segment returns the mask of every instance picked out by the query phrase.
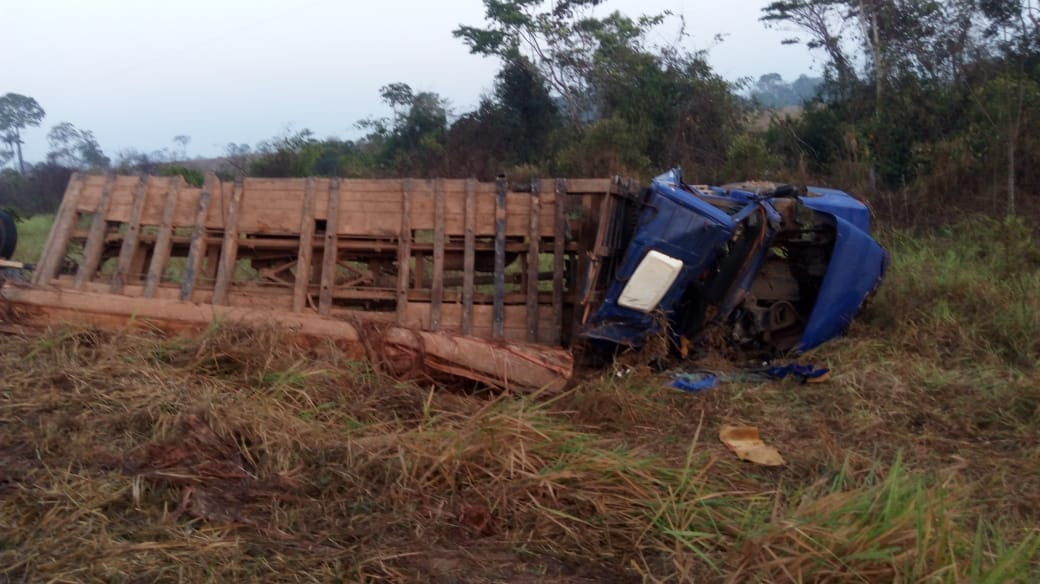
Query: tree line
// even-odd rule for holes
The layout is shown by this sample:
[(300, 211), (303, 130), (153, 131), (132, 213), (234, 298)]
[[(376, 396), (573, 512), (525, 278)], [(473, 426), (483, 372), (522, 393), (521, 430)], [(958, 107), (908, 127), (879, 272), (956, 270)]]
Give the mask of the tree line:
[[(754, 83), (726, 81), (712, 69), (705, 54), (684, 49), (685, 24), (669, 13), (634, 16), (613, 12), (601, 15), (602, 0), (484, 0), (484, 22), (459, 25), (453, 34), (473, 52), (502, 62), (491, 88), (472, 111), (454, 112), (440, 95), (399, 82), (385, 84), (380, 93), (392, 114), (356, 123), (363, 135), (358, 139), (320, 138), (308, 129), (290, 133), (253, 145), (229, 143), (220, 174), (232, 176), (451, 177), (628, 175), (643, 178), (678, 165), (691, 180), (716, 183), (755, 178), (836, 186), (867, 198), (878, 212), (898, 221), (913, 222), (941, 220), (954, 210), (1012, 215), (1040, 208), (1040, 14), (1035, 0), (789, 0), (772, 2), (762, 10), (762, 22), (794, 33), (787, 42), (806, 44), (824, 62), (823, 79), (801, 78), (790, 84), (771, 74)], [(176, 138), (181, 148), (148, 155), (130, 151), (110, 162), (91, 133), (62, 122), (50, 129), (47, 161), (26, 170), (20, 156), (21, 130), (41, 122), (44, 111), (31, 98), (9, 94), (0, 100), (0, 136), (9, 147), (0, 157), (17, 161), (17, 168), (2, 172), (0, 200), (42, 210), (60, 198), (60, 175), (74, 169), (175, 173), (197, 183), (202, 174), (174, 161), (186, 154), (187, 136)], [(770, 109), (802, 100), (800, 111), (780, 113)], [(679, 30), (675, 42), (660, 42), (666, 27)]]

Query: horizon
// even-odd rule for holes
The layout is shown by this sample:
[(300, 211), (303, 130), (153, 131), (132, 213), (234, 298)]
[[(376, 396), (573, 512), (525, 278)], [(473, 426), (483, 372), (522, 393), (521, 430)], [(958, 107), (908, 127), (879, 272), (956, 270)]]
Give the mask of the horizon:
[[(446, 3), (414, 5), (398, 0), (353, 9), (324, 0), (301, 3), (282, 0), (238, 1), (207, 5), (198, 0), (141, 3), (119, 0), (82, 4), (65, 0), (9, 6), (15, 52), (0, 56), (0, 70), (6, 71), (0, 93), (14, 92), (35, 98), (47, 114), (41, 126), (23, 132), (25, 162), (41, 162), (48, 149), (46, 134), (52, 126), (64, 121), (93, 132), (106, 155), (113, 159), (126, 150), (150, 153), (173, 147), (173, 136), (186, 135), (192, 138), (185, 151), (189, 159), (221, 157), (228, 143), (255, 145), (263, 140), (306, 128), (320, 138), (356, 139), (364, 133), (354, 125), (364, 119), (389, 115), (391, 109), (379, 98), (379, 87), (394, 82), (406, 82), (418, 91), (433, 91), (448, 101), (454, 115), (470, 111), (491, 88), (500, 62), (472, 54), (451, 32), (458, 25), (483, 23), (483, 6), (480, 0), (456, 0)], [(777, 72), (789, 83), (802, 74), (818, 77), (811, 54), (804, 46), (780, 45), (789, 32), (767, 27), (757, 19), (765, 0), (730, 6), (723, 12), (711, 9), (708, 0), (664, 0), (645, 4), (630, 0), (616, 0), (597, 7), (597, 15), (617, 10), (631, 16), (670, 10), (684, 22), (688, 36), (681, 37), (680, 47), (705, 52), (714, 72), (731, 82)], [(679, 38), (678, 21), (654, 30), (649, 40), (672, 45)], [(434, 55), (435, 64), (416, 55)], [(213, 22), (235, 22), (215, 28)]]

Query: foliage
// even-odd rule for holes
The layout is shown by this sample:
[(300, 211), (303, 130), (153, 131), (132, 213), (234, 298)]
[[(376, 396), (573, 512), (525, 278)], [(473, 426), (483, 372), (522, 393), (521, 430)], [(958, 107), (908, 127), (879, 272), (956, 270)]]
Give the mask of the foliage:
[[(1039, 432), (1040, 368), (986, 348), (994, 328), (971, 331), (972, 343), (959, 342), (970, 321), (998, 320), (994, 307), (1034, 301), (1029, 289), (1008, 287), (998, 296), (940, 304), (952, 289), (968, 298), (989, 289), (996, 275), (1020, 272), (1019, 251), (1036, 248), (1014, 225), (967, 223), (963, 229), (921, 238), (903, 230), (884, 233), (896, 259), (889, 277), (901, 287), (886, 296), (887, 286), (846, 338), (815, 351), (811, 358), (832, 368), (829, 382), (812, 384), (731, 380), (715, 391), (689, 394), (662, 387), (660, 377), (636, 371), (591, 376), (556, 398), (432, 389), (423, 382), (401, 383), (329, 346), (306, 348), (291, 342), (291, 331), (217, 326), (190, 336), (110, 333), (74, 327), (0, 338), (7, 405), (17, 412), (0, 438), (9, 488), (0, 515), (6, 530), (0, 559), (12, 577), (25, 580), (154, 579), (294, 581), (302, 571), (320, 580), (452, 581), (574, 581), (594, 577), (620, 581), (905, 582), (1028, 582), (1039, 574), (1040, 467), (1033, 463)], [(788, 462), (783, 468), (765, 469), (738, 461), (714, 438), (721, 424), (753, 423)], [(1009, 229), (1007, 255), (976, 257), (1002, 229)], [(950, 283), (948, 265), (931, 266), (947, 248), (964, 270)]]
[(190, 185), (196, 187), (202, 187), (205, 179), (204, 173), (198, 170), (178, 165), (167, 165), (160, 167), (158, 176), (180, 176)]
[[(772, 3), (763, 10), (764, 21), (791, 24), (807, 35), (807, 46), (824, 51), (828, 59), (827, 79), (819, 99), (809, 107), (801, 120), (781, 120), (768, 134), (770, 147), (783, 153), (787, 166), (803, 165), (836, 183), (855, 182), (864, 194), (883, 201), (882, 207), (894, 210), (893, 200), (909, 201), (914, 193), (943, 192), (943, 203), (970, 210), (1014, 214), (1022, 193), (1036, 192), (1038, 151), (1035, 138), (1040, 126), (1036, 118), (1040, 72), (1040, 11), (1033, 1), (974, 2), (966, 0), (939, 2), (799, 0)], [(899, 212), (899, 220), (916, 220), (937, 211), (923, 196)], [(842, 37), (853, 40), (849, 43), (836, 42)]]
[(0, 98), (0, 139), (7, 143), (12, 154), (16, 149), (20, 172), (24, 173), (25, 169), (21, 149), (22, 142), (21, 133), (26, 128), (39, 126), (45, 115), (44, 111), (34, 98), (14, 93), (8, 93)]
[(30, 172), (23, 175), (11, 169), (0, 170), (0, 205), (13, 207), (23, 214), (50, 213), (57, 209), (73, 171), (63, 166), (46, 163), (34, 165)]
[(103, 153), (93, 133), (88, 130), (79, 130), (72, 124), (68, 122), (61, 122), (51, 128), (48, 134), (48, 140), (50, 149), (46, 156), (49, 163), (76, 169), (103, 169), (108, 167), (109, 159)]

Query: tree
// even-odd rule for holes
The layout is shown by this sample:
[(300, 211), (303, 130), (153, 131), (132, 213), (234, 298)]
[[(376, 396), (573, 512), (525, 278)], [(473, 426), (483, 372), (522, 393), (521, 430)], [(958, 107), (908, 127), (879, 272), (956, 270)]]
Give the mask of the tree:
[(448, 127), (448, 115), (447, 102), (434, 92), (415, 92), (408, 84), (399, 82), (383, 86), (380, 90), (381, 97), (394, 111), (393, 120), (366, 120), (360, 124), (371, 132), (365, 138), (381, 150), (381, 167), (399, 174), (412, 174), (428, 176), (443, 167)]
[(255, 157), (249, 144), (229, 142), (226, 146), (224, 159), (227, 167), (231, 169), (229, 174), (236, 177), (243, 176), (248, 173), (250, 161)]
[(483, 28), (461, 24), (453, 33), (457, 38), (461, 38), (474, 54), (499, 57), (507, 62), (534, 68), (563, 99), (571, 124), (576, 127), (591, 121), (588, 116), (591, 94), (589, 83), (597, 52), (607, 42), (639, 44), (646, 32), (663, 21), (665, 14), (642, 16), (634, 21), (615, 12), (602, 20), (592, 16), (592, 9), (605, 0), (484, 0), (487, 25)]
[(0, 98), (0, 133), (3, 133), (3, 139), (12, 149), (16, 149), (20, 172), (24, 174), (25, 170), (21, 147), (23, 141), (21, 137), (21, 131), (28, 127), (38, 127), (46, 114), (34, 98), (14, 93), (8, 93)]
[(538, 158), (550, 154), (551, 133), (559, 126), (560, 119), (557, 107), (548, 90), (544, 79), (529, 63), (515, 61), (505, 63), (496, 77), (494, 96), (504, 118), (506, 138), (512, 152), (513, 163), (535, 164)]
[[(784, 0), (773, 2), (762, 9), (763, 13), (761, 20), (769, 24), (786, 22), (791, 24), (808, 34), (810, 38), (804, 43), (811, 49), (824, 49), (830, 61), (829, 65), (839, 89), (845, 91), (856, 78), (855, 69), (850, 58), (846, 54), (842, 39), (847, 28), (842, 10), (848, 3), (843, 0)], [(802, 42), (798, 37), (784, 40), (787, 45)]]
[(77, 129), (72, 123), (62, 122), (51, 128), (48, 134), (49, 151), (47, 155), (48, 162), (74, 169), (91, 169), (108, 168), (109, 160), (104, 154), (92, 131)]
[(191, 141), (191, 137), (187, 135), (178, 135), (173, 138), (173, 142), (180, 148), (178, 154), (181, 160), (187, 160), (187, 146)]
[[(973, 124), (977, 129), (977, 134), (989, 137), (983, 142), (986, 147), (980, 154), (995, 160), (1005, 159), (1006, 165), (1006, 214), (1015, 215), (1017, 205), (1016, 196), (1017, 178), (1020, 164), (1019, 153), (1023, 150), (1020, 146), (1027, 128), (1039, 126), (1039, 121), (1033, 112), (1040, 110), (1040, 83), (1020, 74), (1004, 73), (977, 89), (973, 95)], [(998, 135), (1002, 140), (993, 140)]]

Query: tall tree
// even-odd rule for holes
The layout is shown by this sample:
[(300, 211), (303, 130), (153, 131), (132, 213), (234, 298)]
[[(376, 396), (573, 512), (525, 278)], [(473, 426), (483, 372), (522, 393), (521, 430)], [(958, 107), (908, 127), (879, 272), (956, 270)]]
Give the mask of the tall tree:
[(78, 129), (72, 124), (68, 122), (61, 122), (51, 128), (48, 134), (49, 151), (47, 155), (48, 162), (69, 168), (86, 169), (106, 168), (109, 164), (109, 159), (104, 154), (92, 131)]
[(173, 137), (173, 142), (179, 147), (179, 151), (177, 153), (181, 161), (187, 160), (187, 147), (191, 140), (191, 136), (180, 134)]
[(21, 146), (23, 142), (20, 134), (26, 127), (38, 127), (46, 114), (34, 98), (14, 93), (8, 93), (0, 98), (0, 133), (3, 133), (4, 139), (12, 148), (16, 148), (20, 173), (25, 173)]
[(663, 21), (665, 15), (643, 16), (635, 20), (621, 17), (616, 13), (604, 19), (596, 18), (591, 11), (605, 0), (484, 0), (486, 27), (461, 25), (452, 33), (469, 46), (472, 53), (499, 57), (507, 62), (534, 68), (563, 100), (572, 126), (579, 126), (589, 118), (591, 92), (589, 84), (597, 53), (605, 39), (604, 32), (612, 27), (606, 21), (613, 20), (614, 25), (624, 20), (625, 30), (615, 28), (611, 32), (623, 32), (625, 42), (638, 43), (647, 31)]
[[(773, 2), (763, 8), (762, 20), (768, 24), (789, 23), (810, 36), (804, 43), (811, 49), (823, 49), (829, 58), (829, 66), (840, 91), (846, 91), (856, 78), (855, 68), (852, 60), (846, 53), (846, 46), (842, 41), (848, 27), (845, 20), (846, 0), (784, 0)], [(786, 44), (804, 42), (799, 37), (785, 39)]]
[(528, 62), (506, 62), (497, 75), (494, 94), (497, 102), (501, 107), (506, 126), (506, 135), (516, 162), (534, 165), (539, 157), (548, 155), (552, 151), (549, 143), (551, 134), (560, 121), (559, 112), (547, 88), (544, 78)]

